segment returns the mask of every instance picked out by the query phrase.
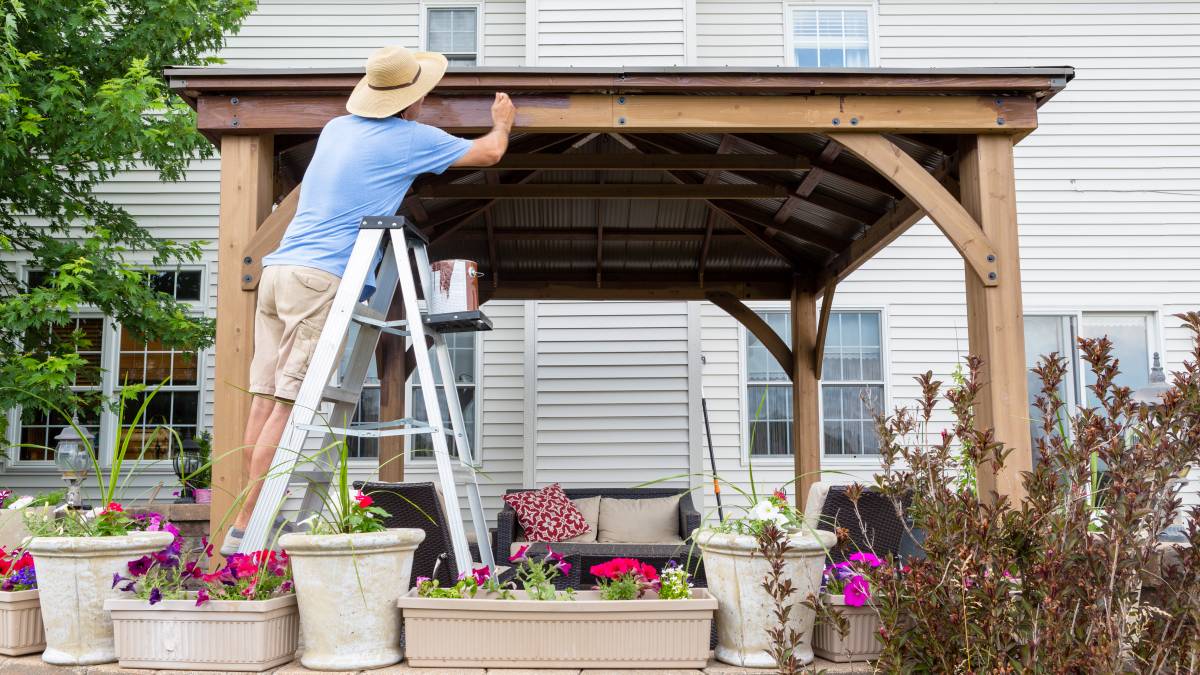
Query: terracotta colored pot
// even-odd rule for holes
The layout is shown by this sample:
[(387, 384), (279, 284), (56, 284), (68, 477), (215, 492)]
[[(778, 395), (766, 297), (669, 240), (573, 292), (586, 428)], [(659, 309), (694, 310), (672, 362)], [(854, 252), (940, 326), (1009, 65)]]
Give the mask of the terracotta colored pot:
[[(772, 625), (774, 602), (761, 586), (768, 573), (768, 562), (759, 554), (755, 536), (725, 533), (701, 529), (694, 536), (701, 551), (709, 591), (718, 601), (717, 625), (718, 643), (714, 653), (721, 662), (744, 667), (761, 668), (774, 667), (775, 663), (767, 650), (771, 644), (766, 630)], [(819, 591), (826, 553), (837, 541), (832, 532), (814, 531), (810, 534), (791, 533), (792, 550), (786, 556), (785, 569), (795, 591), (791, 625), (803, 638), (796, 650), (796, 656), (803, 665), (814, 659), (811, 642), (815, 613), (800, 602), (808, 595)]]
[(46, 645), (38, 589), (20, 591), (0, 592), (0, 654), (12, 656), (30, 654), (41, 652)]
[(813, 650), (816, 655), (829, 661), (840, 662), (873, 660), (879, 657), (882, 647), (878, 637), (881, 623), (875, 609), (869, 606), (854, 607), (845, 604), (843, 595), (827, 595), (823, 598), (827, 604), (834, 606), (849, 622), (849, 630), (846, 636), (842, 638), (835, 625), (825, 624), (815, 626), (813, 640)]
[(104, 606), (104, 601), (122, 594), (111, 585), (114, 573), (127, 573), (127, 561), (161, 550), (173, 541), (172, 533), (160, 532), (139, 532), (113, 537), (34, 537), (27, 546), (35, 561), (39, 585), (39, 598), (45, 627), (46, 643), (43, 660), (54, 665), (93, 665), (117, 661), (112, 622)]
[(414, 551), (425, 535), (421, 529), (394, 529), (381, 532), (343, 535), (310, 535), (301, 532), (282, 535), (278, 544), (289, 553), (296, 588), (304, 645), (301, 663), (311, 670), (358, 670), (388, 666), (404, 658), (400, 643), (400, 612), (396, 604), (399, 597), (408, 590)]
[(253, 601), (214, 600), (197, 607), (193, 599), (166, 600), (153, 605), (142, 599), (108, 599), (104, 605), (112, 615), (117, 653), (121, 668), (210, 670), (262, 672), (294, 660), (297, 647), (299, 624), (297, 603), (294, 594), (267, 600)]
[(692, 600), (660, 600), (655, 597), (628, 601), (602, 601), (596, 591), (577, 592), (575, 600), (540, 601), (525, 599), (506, 600), (490, 597), (467, 599), (419, 598), (414, 589), (398, 600), (404, 616), (408, 663), (414, 667), (451, 668), (692, 669), (704, 668), (708, 660), (712, 618), (718, 602), (703, 589), (696, 589)]
[(210, 504), (212, 500), (212, 492), (211, 488), (196, 488), (193, 490), (195, 503), (200, 504)]

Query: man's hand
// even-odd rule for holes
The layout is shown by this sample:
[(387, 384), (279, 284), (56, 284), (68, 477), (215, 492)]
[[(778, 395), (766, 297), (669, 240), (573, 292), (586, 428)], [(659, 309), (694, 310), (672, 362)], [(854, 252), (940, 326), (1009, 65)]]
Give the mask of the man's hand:
[(498, 91), (491, 109), (493, 128), (488, 134), (473, 141), (471, 148), (451, 166), (460, 167), (485, 167), (492, 166), (499, 162), (507, 149), (509, 135), (515, 120), (516, 108), (507, 94)]
[(511, 131), (515, 118), (515, 107), (507, 93), (497, 92), (491, 110), (492, 119), (494, 128), (501, 128), (507, 131)]

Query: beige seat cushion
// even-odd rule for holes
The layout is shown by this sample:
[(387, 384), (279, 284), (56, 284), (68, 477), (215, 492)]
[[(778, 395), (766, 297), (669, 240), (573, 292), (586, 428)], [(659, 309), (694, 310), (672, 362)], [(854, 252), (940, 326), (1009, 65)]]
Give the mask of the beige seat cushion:
[(646, 499), (626, 499), (602, 497), (600, 503), (597, 542), (644, 543), (664, 543), (680, 541), (679, 532), (678, 507), (681, 495), (667, 497)]
[(582, 543), (591, 543), (597, 541), (601, 496), (590, 497), (570, 500), (582, 514), (588, 525), (588, 530), (582, 534), (564, 540), (565, 542)]

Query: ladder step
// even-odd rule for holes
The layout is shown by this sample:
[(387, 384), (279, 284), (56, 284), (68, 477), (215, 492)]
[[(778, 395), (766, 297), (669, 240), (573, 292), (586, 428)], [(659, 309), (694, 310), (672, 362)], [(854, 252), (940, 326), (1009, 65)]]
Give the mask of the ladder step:
[(480, 310), (434, 314), (424, 316), (424, 324), (440, 333), (477, 332), (490, 331), (493, 327), (492, 321)]
[(360, 402), (361, 391), (356, 391), (351, 389), (334, 386), (328, 386), (324, 389), (323, 396), (323, 400), (328, 402), (341, 403), (356, 405)]
[(402, 418), (397, 420), (382, 422), (365, 422), (352, 424), (348, 427), (336, 427), (320, 424), (313, 424), (297, 425), (297, 428), (307, 431), (320, 431), (330, 433), (336, 436), (349, 436), (365, 438), (375, 438), (435, 433), (444, 430), (431, 426), (423, 421), (410, 418)]
[(408, 336), (410, 332), (398, 329), (409, 326), (407, 320), (387, 320), (386, 315), (365, 305), (358, 304), (352, 314), (352, 320), (360, 324), (373, 327), (385, 333), (401, 336)]

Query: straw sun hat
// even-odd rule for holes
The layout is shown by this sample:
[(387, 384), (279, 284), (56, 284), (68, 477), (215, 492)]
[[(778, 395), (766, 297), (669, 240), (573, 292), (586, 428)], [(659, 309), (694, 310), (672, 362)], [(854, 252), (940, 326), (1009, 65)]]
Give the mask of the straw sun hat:
[(448, 65), (446, 57), (436, 52), (411, 52), (402, 46), (392, 46), (379, 49), (367, 60), (365, 77), (357, 84), (347, 102), (346, 108), (352, 114), (372, 118), (382, 118), (389, 117), (413, 104), (432, 90), (444, 75)]

